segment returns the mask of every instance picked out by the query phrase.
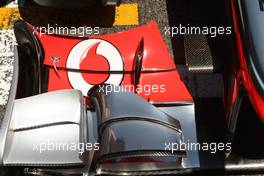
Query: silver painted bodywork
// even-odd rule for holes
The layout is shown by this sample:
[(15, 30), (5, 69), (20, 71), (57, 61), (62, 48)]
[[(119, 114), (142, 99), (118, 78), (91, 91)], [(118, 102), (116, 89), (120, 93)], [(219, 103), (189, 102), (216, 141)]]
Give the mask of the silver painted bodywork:
[[(39, 169), (43, 172), (47, 171), (57, 173), (61, 171), (56, 166), (69, 166), (68, 169), (63, 170), (63, 173), (90, 173), (94, 171), (90, 169), (96, 157), (96, 152), (92, 150), (83, 155), (77, 150), (60, 150), (52, 151), (46, 150), (41, 152), (35, 148), (37, 145), (50, 143), (57, 144), (64, 144), (95, 143), (100, 140), (100, 131), (98, 127), (102, 126), (108, 126), (116, 120), (126, 121), (134, 117), (139, 118), (134, 120), (148, 120), (141, 123), (156, 123), (160, 121), (161, 125), (168, 125), (173, 128), (177, 129), (176, 132), (183, 133), (184, 142), (197, 143), (197, 139), (194, 106), (193, 102), (186, 102), (164, 103), (152, 105), (145, 101), (141, 101), (132, 93), (110, 93), (108, 98), (104, 97), (107, 101), (107, 105), (112, 107), (106, 109), (109, 114), (100, 119), (97, 113), (92, 109), (88, 109), (83, 104), (83, 94), (78, 90), (64, 90), (47, 93), (21, 99), (15, 99), (18, 77), (18, 61), (17, 48), (15, 48), (15, 60), (13, 80), (6, 112), (0, 131), (0, 165), (9, 166), (22, 166), (27, 167), (34, 166), (37, 168), (40, 166), (48, 166), (50, 169)], [(187, 151), (185, 156), (182, 161), (182, 168), (197, 168), (200, 166), (198, 152), (197, 150)], [(71, 166), (82, 165), (82, 168), (74, 170)], [(109, 123), (109, 119), (114, 121)], [(145, 168), (139, 168), (145, 170), (148, 166)], [(175, 167), (176, 171), (180, 169)], [(101, 167), (96, 170), (100, 171)], [(152, 111), (148, 111), (149, 107)]]
[(80, 91), (74, 90), (61, 90), (63, 91), (58, 91), (21, 99), (15, 100), (11, 117), (11, 122), (9, 126), (8, 135), (5, 147), (4, 160), (3, 158), (4, 165), (26, 165), (30, 166), (35, 165), (39, 166), (44, 165), (77, 165), (83, 163), (78, 150), (71, 150), (70, 146), (77, 146), (81, 143), (85, 143), (85, 141), (81, 125), (85, 125), (81, 123), (85, 117), (83, 113), (82, 95)]
[(17, 48), (15, 48), (15, 56), (14, 75), (6, 112), (0, 131), (0, 157), (1, 165), (25, 165), (29, 166), (36, 165), (78, 165), (83, 163), (83, 161), (78, 150), (61, 150), (56, 152), (47, 150), (40, 152), (40, 148), (40, 144), (48, 146), (48, 144), (71, 144), (86, 143), (86, 134), (83, 132), (87, 130), (85, 124), (86, 115), (82, 101), (82, 95), (80, 91), (76, 90), (65, 90), (48, 93), (26, 98), (15, 100), (16, 88), (18, 76), (18, 69)]

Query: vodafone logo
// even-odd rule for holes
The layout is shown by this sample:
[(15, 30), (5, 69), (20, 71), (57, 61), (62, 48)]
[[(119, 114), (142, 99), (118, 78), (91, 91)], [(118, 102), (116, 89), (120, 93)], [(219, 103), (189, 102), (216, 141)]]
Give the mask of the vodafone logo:
[[(104, 40), (98, 39), (89, 39), (84, 41), (83, 41), (74, 46), (69, 55), (67, 60), (66, 67), (68, 68), (88, 70), (91, 69), (91, 70), (118, 71), (124, 71), (124, 65), (122, 57), (120, 53), (117, 48), (110, 43)], [(82, 91), (83, 95), (86, 95), (91, 88), (96, 84), (101, 84), (103, 83), (116, 85), (120, 85), (123, 79), (123, 74), (95, 74), (85, 73), (85, 74), (78, 72), (68, 72), (69, 81), (73, 88), (77, 89)]]

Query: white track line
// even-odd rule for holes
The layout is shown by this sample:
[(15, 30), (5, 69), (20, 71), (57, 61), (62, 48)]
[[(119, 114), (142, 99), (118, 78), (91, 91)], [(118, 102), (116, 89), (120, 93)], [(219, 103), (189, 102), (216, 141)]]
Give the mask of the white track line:
[(8, 97), (10, 87), (12, 78), (13, 71), (14, 51), (14, 45), (16, 44), (14, 35), (13, 30), (0, 30), (0, 105), (6, 105)]
[(9, 8), (13, 8), (18, 7), (18, 0), (8, 0), (8, 2), (6, 6), (5, 7)]

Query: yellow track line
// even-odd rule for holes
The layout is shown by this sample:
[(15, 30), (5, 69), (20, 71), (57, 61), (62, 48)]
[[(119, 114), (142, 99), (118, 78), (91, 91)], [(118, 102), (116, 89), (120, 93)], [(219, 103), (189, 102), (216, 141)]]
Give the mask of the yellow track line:
[(133, 3), (129, 4), (125, 4), (121, 5), (120, 6), (116, 8), (115, 16), (115, 20), (114, 25), (118, 26), (121, 25), (137, 25), (139, 24), (138, 5), (137, 3)]
[(14, 22), (19, 19), (20, 19), (19, 11), (18, 8), (0, 8), (0, 29), (8, 29), (12, 27)]
[[(135, 25), (139, 25), (138, 3), (128, 3), (126, 4), (120, 4), (122, 5), (116, 7), (115, 10), (115, 18), (113, 22), (113, 26)], [(8, 8), (2, 7), (4, 8), (0, 8), (0, 30), (12, 28), (15, 21), (22, 18), (21, 17), (21, 16), (18, 8)], [(34, 15), (38, 15), (38, 13), (33, 14), (35, 13), (33, 12), (38, 12), (37, 6), (35, 9), (28, 10), (28, 14), (32, 13), (32, 20), (34, 20)], [(49, 19), (45, 20), (41, 19), (42, 17), (38, 19), (41, 24), (42, 22), (43, 21), (49, 21)], [(104, 21), (103, 17), (101, 21), (99, 24), (104, 23)], [(58, 13), (58, 17), (55, 18), (60, 18), (59, 15), (61, 13)], [(83, 21), (78, 19), (79, 18), (77, 16), (76, 20)], [(39, 15), (44, 16), (45, 19), (45, 15), (41, 14)], [(104, 26), (104, 24), (101, 25)], [(84, 18), (86, 17), (81, 17)]]

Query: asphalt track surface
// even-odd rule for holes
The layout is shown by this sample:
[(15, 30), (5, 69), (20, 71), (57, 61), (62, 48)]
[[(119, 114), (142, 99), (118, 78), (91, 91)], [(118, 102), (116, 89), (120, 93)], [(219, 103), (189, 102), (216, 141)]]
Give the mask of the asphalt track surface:
[[(221, 87), (222, 79), (220, 74), (192, 76), (187, 76), (184, 71), (185, 67), (185, 59), (183, 39), (184, 36), (177, 36), (173, 38), (164, 34), (164, 27), (171, 26), (176, 26), (179, 24), (202, 25), (207, 26), (226, 26), (226, 13), (224, 3), (220, 1), (204, 0), (199, 1), (195, 0), (143, 0), (138, 2), (134, 1), (131, 3), (137, 3), (138, 11), (138, 25), (144, 24), (152, 20), (156, 20), (159, 26), (165, 42), (181, 73), (182, 78), (186, 83), (195, 100), (196, 106), (196, 118), (199, 143), (206, 142), (221, 142), (225, 140), (224, 134), (225, 128), (224, 109), (222, 99), (223, 91)], [(135, 21), (130, 25), (114, 25), (115, 9), (107, 9), (106, 14), (102, 17), (97, 17), (95, 21), (93, 13), (87, 20), (84, 15), (91, 9), (83, 9), (76, 21), (76, 11), (60, 11), (54, 14), (51, 10), (49, 15), (46, 15), (49, 10), (40, 8), (43, 12), (39, 11), (39, 7), (20, 7), (18, 9), (21, 17), (32, 24), (39, 25), (47, 23), (61, 23), (67, 26), (74, 24), (77, 22), (81, 25), (87, 26), (92, 25), (97, 26), (101, 25), (100, 34), (112, 33), (136, 27)], [(261, 146), (264, 146), (258, 139), (259, 132), (263, 132), (263, 127), (255, 124), (260, 124), (250, 105), (246, 103), (243, 105), (246, 110), (242, 112), (241, 126), (249, 130), (241, 130), (234, 147), (239, 154), (252, 159), (258, 159), (264, 157)], [(211, 154), (207, 152), (200, 153), (202, 167), (212, 169), (217, 167), (220, 171), (224, 166), (224, 153)], [(214, 58), (221, 64), (221, 61), (228, 57), (225, 51), (225, 36), (213, 38), (207, 38), (210, 43)], [(0, 108), (0, 119), (4, 114), (4, 103)], [(251, 145), (246, 141), (249, 139), (258, 142)], [(254, 121), (249, 122), (247, 116), (253, 117)], [(257, 132), (253, 133), (251, 128), (258, 128)], [(10, 71), (7, 71), (6, 77), (10, 76)], [(96, 13), (97, 9), (90, 12)], [(33, 12), (40, 15), (32, 15)], [(0, 95), (1, 98), (8, 95)], [(0, 67), (4, 63), (0, 62)], [(53, 19), (49, 18), (51, 15)], [(11, 61), (7, 64), (13, 63)], [(244, 152), (251, 151), (251, 153)], [(63, 17), (57, 17), (63, 15)], [(206, 173), (202, 175), (208, 175)], [(45, 14), (43, 19), (43, 14)]]

